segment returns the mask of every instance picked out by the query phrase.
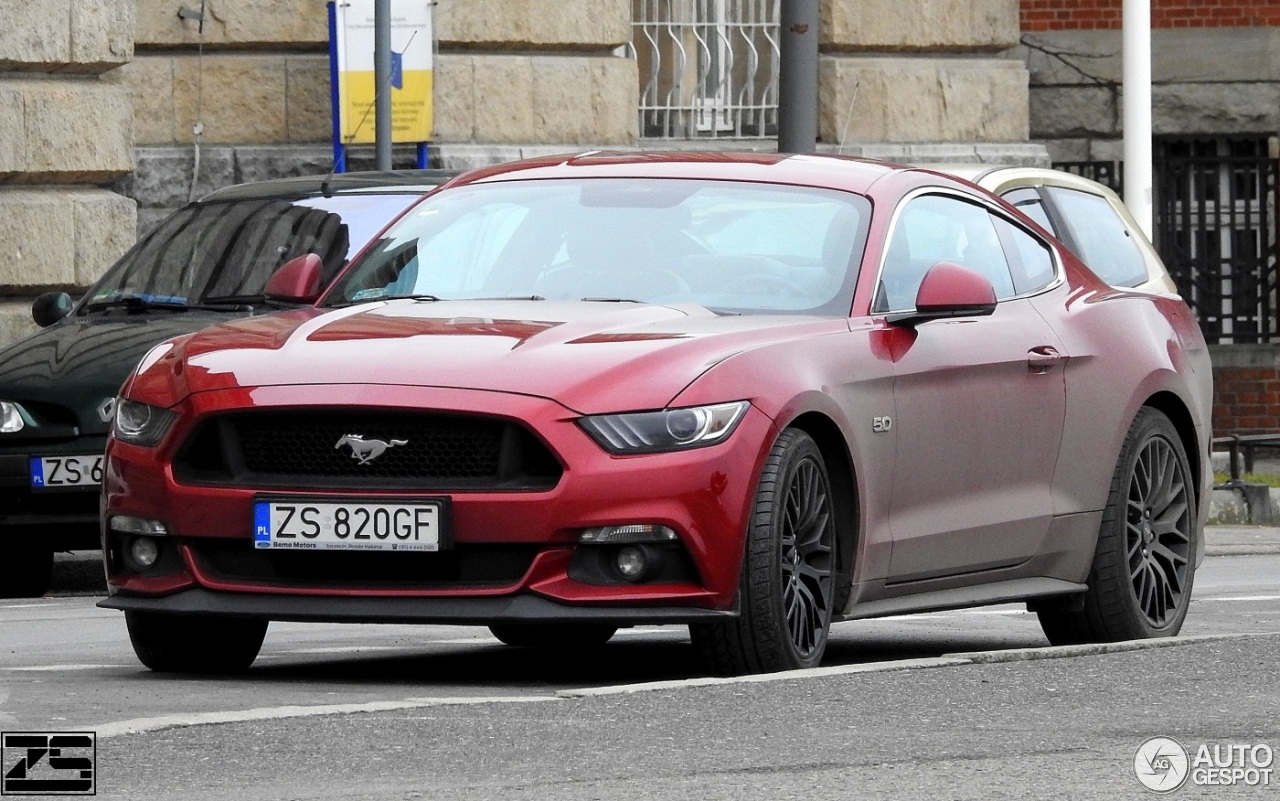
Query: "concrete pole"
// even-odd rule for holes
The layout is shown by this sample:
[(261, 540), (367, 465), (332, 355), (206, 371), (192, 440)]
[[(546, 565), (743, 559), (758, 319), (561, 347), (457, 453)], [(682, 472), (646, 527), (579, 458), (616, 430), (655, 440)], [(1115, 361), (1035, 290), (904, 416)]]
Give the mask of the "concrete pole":
[(1124, 201), (1148, 238), (1153, 237), (1153, 177), (1151, 86), (1151, 21), (1150, 0), (1124, 0), (1122, 16), (1123, 36), (1123, 111)]
[(781, 0), (780, 37), (778, 133), (778, 151), (785, 153), (811, 153), (816, 149), (818, 105), (819, 0)]
[(391, 57), (390, 39), (391, 17), (391, 0), (375, 0), (375, 50), (374, 54), (376, 114), (375, 120), (376, 166), (378, 170), (390, 170), (392, 166)]

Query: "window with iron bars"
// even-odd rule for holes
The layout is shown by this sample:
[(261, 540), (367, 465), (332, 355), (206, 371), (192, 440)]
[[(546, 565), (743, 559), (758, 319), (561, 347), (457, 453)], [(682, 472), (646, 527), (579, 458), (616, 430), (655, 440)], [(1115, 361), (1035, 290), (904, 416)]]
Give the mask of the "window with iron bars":
[(661, 139), (771, 138), (777, 135), (780, 0), (633, 0), (632, 50), (637, 60), (640, 78), (640, 136)]

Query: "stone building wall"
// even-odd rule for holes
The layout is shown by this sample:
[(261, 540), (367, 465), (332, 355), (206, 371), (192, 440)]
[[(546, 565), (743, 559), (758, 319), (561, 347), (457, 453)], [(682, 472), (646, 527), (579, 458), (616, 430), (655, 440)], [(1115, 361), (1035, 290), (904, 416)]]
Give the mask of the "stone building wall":
[(1024, 143), (1028, 136), (1028, 75), (1023, 63), (1003, 56), (1019, 39), (1017, 0), (831, 0), (823, 6), (820, 112), (820, 139), (825, 143)]
[[(1272, 0), (1240, 0), (1234, 3), (1209, 3), (1186, 0), (1152, 0), (1153, 133), (1158, 136), (1273, 136), (1280, 132), (1280, 4)], [(1044, 140), (1054, 161), (1119, 160), (1122, 151), (1121, 128), (1122, 35), (1119, 26), (1120, 0), (1021, 0), (1022, 50), (1031, 74), (1030, 132), (1033, 139)]]
[[(135, 58), (121, 73), (137, 107), (138, 169), (121, 188), (140, 200), (140, 228), (144, 229), (191, 197), (228, 183), (292, 174), (325, 172), (331, 164), (326, 10), (324, 0), (208, 0), (204, 34), (177, 12), (191, 0), (140, 1)], [(1045, 161), (1044, 149), (1027, 144), (1027, 73), (1023, 63), (1007, 55), (1018, 39), (1018, 0), (827, 0), (822, 7), (821, 149), (902, 159)], [(639, 75), (629, 45), (633, 0), (437, 0), (434, 19), (438, 48), (432, 166), (464, 168), (530, 155), (600, 147), (708, 146), (704, 143), (643, 140), (638, 135)], [(773, 149), (773, 141), (751, 140), (711, 146)], [(197, 177), (192, 125), (203, 121)], [(353, 166), (369, 166), (367, 151), (354, 151)], [(412, 164), (412, 152), (397, 150), (396, 166)]]
[(134, 169), (133, 115), (127, 91), (118, 83), (119, 70), (133, 55), (134, 0), (42, 0), (38, 2), (8, 0), (0, 3), (0, 215), (5, 221), (0, 231), (0, 319), (0, 342), (10, 341), (35, 330), (30, 315), (30, 298), (41, 291), (85, 287), (133, 243), (135, 202), (101, 185)]
[[(122, 72), (137, 109), (138, 170), (121, 188), (140, 200), (139, 227), (143, 231), (190, 198), (230, 183), (327, 171), (332, 165), (327, 11), (325, 0), (208, 0), (203, 36), (196, 20), (178, 16), (191, 0), (149, 0), (139, 5), (135, 59)], [(539, 150), (569, 150), (585, 146), (635, 146), (638, 85), (634, 61), (620, 56), (631, 32), (629, 0), (436, 0), (433, 22), (439, 50), (435, 66), (435, 138), (432, 165), (458, 168), (485, 164)], [(371, 168), (372, 148), (354, 148), (349, 162), (355, 168)], [(412, 166), (412, 150), (397, 148), (396, 167)], [(192, 131), (197, 120), (204, 125), (197, 140)]]

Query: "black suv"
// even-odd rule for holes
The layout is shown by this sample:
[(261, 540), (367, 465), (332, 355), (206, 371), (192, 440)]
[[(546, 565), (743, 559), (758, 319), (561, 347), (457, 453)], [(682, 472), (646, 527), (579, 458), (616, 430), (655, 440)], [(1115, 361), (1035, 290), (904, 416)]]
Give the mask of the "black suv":
[(54, 551), (99, 548), (99, 498), (105, 441), (119, 386), (141, 358), (156, 344), (232, 317), (264, 313), (312, 302), (354, 255), (416, 199), (453, 175), (437, 169), (282, 179), (227, 187), (181, 208), (141, 239), (76, 303), (65, 293), (49, 293), (36, 298), (32, 313), (41, 330), (0, 350), (0, 597), (30, 597), (44, 594), (50, 584)]

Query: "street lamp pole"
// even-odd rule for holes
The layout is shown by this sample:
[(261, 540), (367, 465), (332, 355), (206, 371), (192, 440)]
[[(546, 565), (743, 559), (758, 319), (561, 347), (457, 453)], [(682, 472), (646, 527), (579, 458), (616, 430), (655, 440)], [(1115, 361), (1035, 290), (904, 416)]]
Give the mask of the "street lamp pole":
[(391, 61), (390, 39), (391, 19), (391, 0), (375, 0), (374, 11), (375, 37), (374, 41), (375, 93), (375, 132), (376, 166), (378, 170), (390, 170), (392, 165)]
[(1123, 45), (1123, 140), (1125, 203), (1148, 238), (1153, 235), (1153, 184), (1151, 58), (1151, 19), (1150, 0), (1124, 0), (1122, 13)]
[(778, 151), (785, 153), (812, 153), (816, 147), (818, 124), (819, 0), (781, 0), (778, 129)]

